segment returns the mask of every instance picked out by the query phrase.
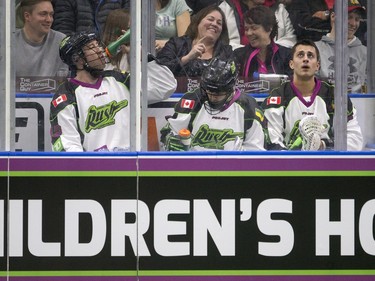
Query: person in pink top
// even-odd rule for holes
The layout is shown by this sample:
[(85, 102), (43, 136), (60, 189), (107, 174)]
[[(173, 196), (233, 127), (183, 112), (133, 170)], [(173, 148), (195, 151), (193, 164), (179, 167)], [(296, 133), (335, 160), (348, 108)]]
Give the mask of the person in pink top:
[(238, 48), (234, 51), (234, 55), (238, 66), (239, 66), (239, 75), (245, 77), (256, 77), (255, 73), (258, 74), (281, 74), (290, 75), (291, 71), (289, 67), (290, 53), (290, 49), (282, 46), (274, 42), (274, 39), (277, 32), (277, 23), (275, 15), (267, 6), (256, 6), (247, 12), (244, 17), (244, 23), (245, 33), (249, 42), (245, 47)]

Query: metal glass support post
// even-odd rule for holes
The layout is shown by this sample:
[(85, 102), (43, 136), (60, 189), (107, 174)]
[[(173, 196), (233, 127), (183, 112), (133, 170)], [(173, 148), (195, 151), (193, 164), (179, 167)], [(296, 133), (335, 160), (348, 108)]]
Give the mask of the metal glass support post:
[(142, 137), (141, 144), (141, 151), (147, 151), (148, 145), (148, 106), (147, 77), (147, 73), (148, 53), (151, 53), (152, 46), (153, 46), (150, 34), (154, 31), (154, 20), (152, 23), (152, 18), (156, 18), (151, 16), (155, 14), (154, 5), (154, 1), (146, 0), (142, 0), (142, 65), (142, 94), (141, 117), (141, 133)]
[(0, 1), (0, 29), (1, 27), (0, 36), (0, 111), (0, 151), (14, 151), (15, 137), (15, 75), (13, 63), (13, 54), (11, 46), (13, 46), (13, 36), (15, 28), (15, 22), (14, 18), (15, 8), (15, 4), (13, 0)]
[(131, 39), (130, 62), (130, 71), (131, 75), (130, 80), (130, 125), (130, 151), (140, 151), (141, 142), (140, 141), (140, 129), (141, 107), (141, 38), (141, 2), (138, 0), (132, 0), (130, 4), (131, 8)]
[(373, 1), (369, 0), (368, 2), (367, 0), (367, 18), (366, 16), (367, 24), (367, 69), (367, 92), (370, 93), (375, 93), (375, 81), (371, 78), (375, 77), (375, 52), (371, 46), (375, 46), (375, 26), (373, 25), (374, 21), (373, 19), (375, 16), (375, 1)]
[(150, 1), (148, 20), (148, 24), (150, 25), (149, 34), (148, 34), (150, 42), (150, 47), (149, 52), (153, 55), (157, 54), (156, 53), (155, 48), (155, 33), (156, 17), (156, 13), (155, 2), (157, 1)]
[(347, 150), (347, 94), (348, 58), (347, 36), (348, 32), (348, 0), (336, 0), (335, 5), (335, 60), (334, 64), (335, 72), (335, 111), (333, 123), (335, 139), (334, 148), (336, 150), (343, 151)]

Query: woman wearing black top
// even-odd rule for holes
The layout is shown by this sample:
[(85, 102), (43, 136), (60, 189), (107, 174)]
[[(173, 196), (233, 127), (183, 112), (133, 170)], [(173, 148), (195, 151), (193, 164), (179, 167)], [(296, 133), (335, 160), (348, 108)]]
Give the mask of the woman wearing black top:
[(224, 14), (218, 6), (214, 5), (205, 8), (201, 10), (193, 18), (184, 36), (171, 38), (162, 49), (158, 52), (157, 57), (159, 63), (168, 66), (176, 77), (200, 77), (204, 69), (213, 57), (220, 57), (223, 61), (232, 56), (232, 48), (228, 43), (228, 32)]

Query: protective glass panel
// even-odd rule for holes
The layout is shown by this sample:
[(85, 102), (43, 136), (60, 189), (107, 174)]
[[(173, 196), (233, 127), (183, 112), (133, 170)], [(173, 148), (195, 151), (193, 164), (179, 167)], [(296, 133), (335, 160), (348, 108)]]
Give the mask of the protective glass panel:
[[(230, 44), (236, 51), (240, 45), (253, 45), (254, 50), (262, 39), (274, 36), (275, 45), (270, 45), (268, 52), (276, 54), (275, 48), (279, 48), (280, 56), (266, 55), (262, 61), (261, 56), (252, 57), (247, 53), (242, 60), (236, 85), (243, 92), (255, 98), (259, 105), (264, 105), (269, 93), (286, 81), (290, 80), (293, 71), (289, 68), (289, 58), (282, 55), (285, 48), (290, 49), (300, 39), (310, 39), (317, 44), (320, 54), (320, 65), (316, 75), (322, 81), (338, 85), (342, 83), (341, 78), (335, 78), (335, 67), (334, 38), (340, 36), (332, 30), (334, 26), (333, 1), (329, 1), (319, 6), (316, 1), (296, 0), (265, 1), (265, 6), (272, 10), (278, 24), (277, 33), (263, 21), (267, 14), (256, 12), (249, 15), (243, 5), (243, 24), (238, 26), (229, 18), (225, 18), (229, 33)], [(14, 151), (52, 151), (50, 128), (50, 109), (53, 104), (53, 94), (66, 77), (73, 75), (61, 61), (58, 52), (58, 46), (62, 37), (58, 32), (48, 45), (48, 53), (40, 46), (40, 54), (25, 42), (20, 1), (10, 2), (13, 6), (15, 32), (12, 45), (14, 78), (11, 82), (14, 87), (15, 96), (14, 115), (15, 130), (10, 137), (4, 132), (13, 126), (6, 126), (6, 111), (2, 110), (0, 123), (1, 137), (0, 147), (5, 150), (6, 138), (10, 139)], [(372, 2), (363, 0), (350, 0), (348, 4), (348, 33), (350, 37), (345, 49), (348, 57), (347, 70), (347, 92), (351, 102), (356, 109), (357, 118), (363, 137), (363, 149), (370, 149), (375, 141), (375, 125), (374, 102), (372, 86), (371, 75), (373, 67), (371, 48), (373, 34), (369, 28), (372, 14)], [(164, 150), (164, 146), (160, 141), (162, 128), (167, 124), (165, 117), (173, 114), (175, 106), (185, 93), (199, 89), (202, 71), (210, 62), (209, 58), (185, 65), (174, 73), (178, 83), (174, 94), (161, 102), (150, 104), (146, 112), (147, 143), (143, 150), (153, 151)], [(149, 27), (150, 39), (150, 51), (168, 65), (167, 56), (160, 55), (160, 46), (154, 40), (159, 40), (159, 31), (154, 29), (151, 21), (143, 20), (142, 25)], [(12, 71), (11, 67), (6, 69), (5, 55), (6, 49), (0, 48), (1, 81), (6, 81), (6, 71)], [(36, 15), (29, 13), (32, 19), (48, 21), (51, 17), (49, 13), (51, 8), (43, 6), (44, 14)], [(0, 39), (1, 46), (5, 46), (5, 24), (3, 24)], [(8, 2), (4, 1), (0, 12), (1, 20), (5, 23), (5, 6)], [(160, 16), (157, 12), (151, 19), (158, 22), (157, 28), (161, 27)], [(0, 95), (1, 109), (6, 109), (5, 95)], [(228, 7), (225, 1), (219, 6), (226, 16)], [(191, 7), (190, 13), (196, 15), (200, 12)], [(239, 37), (234, 38), (232, 32), (236, 28)], [(130, 18), (126, 24), (129, 29)], [(192, 22), (197, 18), (190, 17)], [(106, 39), (108, 44), (113, 40)], [(52, 26), (58, 23), (57, 19)]]

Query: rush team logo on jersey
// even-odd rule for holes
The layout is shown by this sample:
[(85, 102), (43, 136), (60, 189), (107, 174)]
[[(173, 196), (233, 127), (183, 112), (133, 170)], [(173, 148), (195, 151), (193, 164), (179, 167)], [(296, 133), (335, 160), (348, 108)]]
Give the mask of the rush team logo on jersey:
[(223, 150), (226, 143), (237, 140), (236, 139), (237, 136), (242, 140), (244, 136), (244, 132), (236, 132), (230, 128), (221, 130), (217, 129), (210, 128), (206, 123), (205, 125), (201, 125), (195, 135), (191, 144), (193, 146), (199, 146), (208, 149), (214, 149)]
[(274, 97), (269, 97), (267, 100), (267, 105), (274, 104), (281, 104), (281, 97), (279, 96), (272, 96)]
[(128, 100), (124, 100), (119, 102), (113, 101), (105, 105), (98, 107), (94, 105), (90, 106), (88, 110), (85, 126), (85, 132), (88, 133), (92, 130), (95, 130), (103, 128), (107, 126), (112, 126), (115, 122), (115, 117), (118, 112), (122, 109), (128, 106)]
[(67, 98), (65, 94), (64, 94), (60, 96), (59, 97), (52, 101), (52, 105), (53, 104), (55, 108), (61, 103), (67, 100)]
[(194, 107), (195, 101), (193, 100), (182, 99), (181, 103), (181, 107), (184, 108), (192, 109)]

